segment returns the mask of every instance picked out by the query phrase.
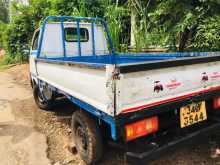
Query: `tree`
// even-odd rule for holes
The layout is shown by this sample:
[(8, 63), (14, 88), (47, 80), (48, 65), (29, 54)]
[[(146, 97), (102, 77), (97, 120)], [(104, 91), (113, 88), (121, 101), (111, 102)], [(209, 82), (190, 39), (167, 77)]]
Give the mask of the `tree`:
[(0, 0), (0, 12), (1, 10), (0, 15), (0, 21), (5, 22), (3, 23), (7, 23), (9, 20), (8, 10), (9, 4), (9, 0)]
[(29, 8), (25, 6), (20, 6), (19, 9), (20, 12), (15, 16), (13, 18), (10, 23), (10, 24), (7, 25), (7, 28), (5, 32), (5, 38), (4, 40), (5, 44), (5, 48), (7, 52), (7, 54), (11, 56), (16, 57), (16, 56), (22, 59), (27, 59), (27, 57), (24, 51), (29, 49), (29, 45), (31, 40), (33, 31), (34, 31), (34, 27), (33, 20), (30, 14), (29, 13)]
[(0, 12), (1, 10), (0, 15), (0, 49), (4, 48), (3, 47), (3, 41), (4, 33), (6, 26), (5, 24), (9, 21), (8, 11), (9, 1), (7, 0), (0, 0)]
[(180, 1), (176, 0), (157, 0), (157, 6), (155, 10), (150, 14), (150, 18), (152, 21), (152, 26), (158, 29), (163, 29), (166, 34), (168, 38), (168, 44), (172, 43), (178, 46), (179, 51), (183, 51), (188, 47), (194, 48), (192, 47), (196, 45), (194, 42), (196, 42), (195, 37), (198, 36), (201, 31), (199, 29), (204, 22), (206, 20), (216, 16), (216, 15), (220, 15), (220, 0), (193, 0), (195, 1), (183, 0)]
[(4, 23), (0, 21), (0, 51), (3, 47), (4, 38), (3, 40), (4, 35), (4, 32), (6, 27), (5, 23)]
[[(31, 38), (35, 29), (38, 28), (42, 20), (49, 15), (68, 15), (94, 17), (104, 17), (108, 22), (111, 34), (113, 39), (114, 47), (118, 50), (130, 44), (138, 50), (152, 46), (167, 47), (172, 51), (196, 50), (203, 51), (220, 50), (220, 28), (220, 0), (136, 0), (71, 0), (29, 0), (29, 5), (18, 4), (12, 1), (11, 6), (15, 14), (12, 17), (11, 22), (7, 25), (0, 23), (0, 44), (1, 46), (4, 40), (4, 47), (9, 55), (10, 54), (14, 57), (25, 57), (24, 52), (30, 45)], [(0, 0), (0, 21), (8, 23), (8, 18), (7, 10), (9, 0)]]
[(104, 17), (108, 23), (108, 24), (113, 42), (113, 45), (116, 50), (124, 49), (123, 46), (123, 44), (128, 42), (129, 40), (127, 39), (129, 36), (127, 23), (129, 22), (129, 10), (124, 7), (124, 4), (119, 3), (119, 1), (114, 1), (116, 2), (108, 1), (110, 2), (105, 2), (104, 6), (107, 6), (104, 15)]
[(82, 16), (86, 16), (95, 17), (99, 16), (99, 17), (104, 15), (104, 6), (102, 6), (102, 0), (71, 0), (73, 1), (65, 0), (49, 0), (49, 1), (51, 4), (51, 9), (50, 14), (53, 15), (69, 15)]
[(131, 19), (130, 23), (131, 27), (130, 25), (131, 28), (130, 33), (130, 46), (134, 47), (136, 45), (135, 36), (137, 33), (137, 17), (138, 15), (136, 7), (135, 9), (135, 4), (131, 2), (134, 2), (131, 0), (130, 3), (131, 3), (130, 6), (130, 15)]
[(215, 15), (217, 16), (206, 18), (208, 19), (204, 19), (202, 23), (197, 27), (197, 31), (193, 39), (192, 47), (193, 47), (197, 50), (207, 51), (211, 50), (215, 51), (219, 51), (220, 49), (220, 16), (219, 16)]

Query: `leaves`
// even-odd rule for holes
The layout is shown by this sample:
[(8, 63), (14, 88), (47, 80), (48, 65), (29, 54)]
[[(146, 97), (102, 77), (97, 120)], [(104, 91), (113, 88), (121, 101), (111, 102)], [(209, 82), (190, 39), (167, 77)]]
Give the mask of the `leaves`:
[(197, 29), (197, 31), (194, 38), (193, 47), (194, 47), (198, 50), (201, 50), (206, 51), (211, 49), (212, 50), (216, 50), (216, 51), (220, 49), (220, 16), (213, 16), (215, 17), (208, 18), (203, 20), (202, 24), (199, 25)]
[(3, 23), (7, 23), (9, 20), (8, 10), (9, 4), (9, 0), (0, 0), (0, 21), (5, 22)]
[(108, 24), (110, 31), (113, 42), (115, 48), (120, 49), (120, 44), (123, 44), (120, 37), (122, 36), (119, 36), (123, 33), (123, 29), (125, 29), (125, 22), (122, 20), (128, 16), (128, 10), (127, 10), (123, 7), (119, 7), (116, 5), (110, 5), (106, 8), (106, 12), (104, 16), (108, 22)]
[[(34, 30), (39, 27), (40, 23), (46, 16), (51, 15), (66, 15), (89, 16), (94, 16), (99, 15), (102, 11), (101, 2), (97, 0), (75, 0), (71, 1), (65, 0), (30, 0), (28, 6), (22, 4), (15, 1), (11, 2), (11, 9), (13, 17), (10, 23), (5, 28), (4, 32), (0, 31), (0, 45), (4, 45), (4, 49), (5, 49), (8, 55), (15, 59), (27, 60), (27, 53), (30, 46), (31, 41)], [(0, 30), (3, 25), (1, 24)]]
[(35, 29), (39, 27), (41, 21), (48, 15), (69, 15), (95, 17), (104, 17), (108, 22), (112, 38), (113, 38), (114, 47), (118, 50), (126, 48), (130, 44), (131, 22), (131, 11), (135, 10), (137, 14), (135, 36), (136, 47), (139, 49), (153, 47), (164, 47), (168, 48), (172, 51), (180, 50), (201, 51), (215, 51), (220, 49), (220, 0), (135, 0), (71, 0), (29, 0), (29, 5), (27, 6), (13, 2), (11, 3), (12, 19), (10, 23), (6, 24), (1, 22), (8, 22), (8, 0), (0, 0), (0, 47), (4, 46), (8, 53), (13, 57), (17, 56), (26, 57), (25, 53), (29, 46), (30, 46), (31, 38)]

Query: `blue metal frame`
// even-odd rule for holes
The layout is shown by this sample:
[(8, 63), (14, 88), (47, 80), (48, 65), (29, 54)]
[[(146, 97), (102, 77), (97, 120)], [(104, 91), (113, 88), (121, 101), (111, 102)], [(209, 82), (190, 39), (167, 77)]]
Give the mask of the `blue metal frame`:
[(94, 53), (95, 49), (95, 39), (94, 28), (93, 26), (94, 22), (100, 22), (104, 28), (107, 34), (107, 39), (109, 44), (110, 50), (110, 63), (114, 64), (115, 60), (115, 52), (109, 30), (106, 22), (101, 18), (94, 18), (84, 17), (66, 16), (50, 16), (46, 17), (42, 24), (41, 29), (41, 31), (39, 43), (37, 55), (37, 58), (39, 58), (41, 53), (43, 39), (44, 37), (45, 28), (49, 20), (61, 20), (62, 38), (63, 48), (64, 52), (64, 56), (66, 56), (66, 52), (64, 27), (63, 22), (66, 20), (72, 20), (77, 22), (77, 27), (78, 45), (78, 52), (80, 57), (81, 55), (81, 51), (80, 34), (80, 24), (78, 24), (82, 21), (90, 21), (93, 28), (92, 36), (93, 48), (93, 54), (96, 54)]
[(80, 31), (80, 22), (81, 21), (77, 20), (77, 34), (78, 48), (78, 55), (81, 56), (81, 44), (80, 37), (81, 37), (80, 34), (81, 36)]
[[(201, 53), (193, 53), (187, 52), (189, 53), (164, 53), (158, 54), (160, 53), (152, 54), (117, 54), (115, 57), (115, 64), (123, 64), (132, 63), (147, 62), (162, 61), (166, 60), (186, 58), (195, 57), (202, 57), (214, 55), (218, 55), (218, 53), (205, 53), (207, 52)], [(53, 61), (62, 62), (60, 61), (69, 62), (74, 62), (88, 65), (99, 66), (104, 66), (107, 64), (111, 64), (111, 62), (109, 59), (109, 54), (102, 54), (104, 55), (92, 56), (94, 55), (84, 56), (86, 55), (79, 57), (80, 56), (75, 57), (71, 57), (65, 58), (60, 57), (56, 58), (56, 57), (45, 59), (47, 61)]]
[(96, 55), (95, 50), (96, 52), (95, 47), (95, 34), (94, 27), (94, 23), (93, 21), (91, 25), (92, 35), (92, 46), (93, 56), (95, 56)]
[(61, 23), (62, 37), (63, 51), (64, 57), (66, 57), (66, 51), (65, 38), (64, 24), (64, 20), (62, 19), (61, 18)]

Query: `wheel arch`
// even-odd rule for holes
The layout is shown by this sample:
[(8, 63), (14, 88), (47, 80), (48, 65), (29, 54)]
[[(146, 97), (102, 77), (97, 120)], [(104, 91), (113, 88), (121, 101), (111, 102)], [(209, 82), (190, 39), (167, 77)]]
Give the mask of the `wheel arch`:
[(111, 116), (103, 112), (88, 104), (77, 99), (72, 97), (73, 96), (67, 96), (68, 99), (79, 107), (81, 111), (85, 111), (86, 113), (97, 121), (99, 126), (102, 125), (106, 126), (106, 128), (110, 128), (110, 136), (113, 140), (117, 140), (116, 127), (116, 123), (114, 117)]

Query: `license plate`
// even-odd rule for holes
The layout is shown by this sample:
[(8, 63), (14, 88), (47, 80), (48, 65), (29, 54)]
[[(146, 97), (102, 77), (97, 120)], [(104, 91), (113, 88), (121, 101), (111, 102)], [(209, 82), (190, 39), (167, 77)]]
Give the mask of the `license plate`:
[(206, 109), (205, 101), (197, 103), (193, 103), (186, 106), (180, 108), (180, 122), (181, 128), (183, 128), (194, 124), (202, 121), (207, 120), (207, 116)]

